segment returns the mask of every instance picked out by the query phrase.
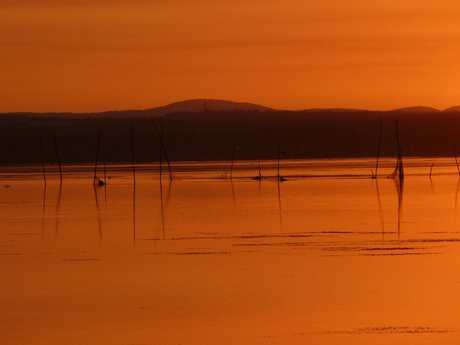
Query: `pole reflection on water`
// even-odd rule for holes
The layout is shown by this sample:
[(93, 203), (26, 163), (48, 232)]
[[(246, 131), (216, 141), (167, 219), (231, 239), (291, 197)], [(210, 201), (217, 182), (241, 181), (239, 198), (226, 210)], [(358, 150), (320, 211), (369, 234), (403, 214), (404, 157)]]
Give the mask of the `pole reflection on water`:
[(60, 179), (59, 187), (58, 191), (54, 218), (55, 218), (55, 222), (54, 226), (55, 230), (55, 239), (57, 239), (58, 238), (59, 226), (60, 212), (62, 196), (63, 185), (62, 184), (62, 179)]
[(98, 226), (98, 230), (100, 242), (102, 243), (103, 235), (102, 224), (100, 208), (98, 196), (98, 192), (96, 184), (93, 185), (93, 186), (95, 202), (96, 207), (96, 211)]
[(377, 195), (378, 209), (380, 221), (380, 225), (382, 234), (382, 240), (385, 240), (385, 227), (384, 214), (383, 212), (379, 185), (378, 178), (375, 178), (376, 193)]

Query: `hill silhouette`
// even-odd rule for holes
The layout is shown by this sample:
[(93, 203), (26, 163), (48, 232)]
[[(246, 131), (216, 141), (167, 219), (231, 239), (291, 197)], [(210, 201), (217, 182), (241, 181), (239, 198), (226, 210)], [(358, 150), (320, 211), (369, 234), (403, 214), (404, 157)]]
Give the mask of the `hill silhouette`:
[(112, 118), (117, 118), (134, 117), (138, 118), (143, 117), (157, 117), (172, 113), (185, 112), (193, 113), (211, 111), (274, 111), (274, 109), (260, 105), (250, 103), (213, 99), (192, 99), (188, 100), (180, 101), (157, 107), (141, 110), (113, 110), (101, 112), (85, 113), (60, 112), (46, 113), (19, 112), (15, 113), (0, 113), (0, 115), (15, 115), (30, 116), (53, 117), (82, 117), (103, 118), (107, 117)]
[(414, 113), (418, 114), (429, 113), (434, 113), (441, 112), (441, 111), (437, 109), (432, 107), (422, 106), (412, 106), (414, 107), (410, 107), (395, 109), (391, 111), (396, 112)]
[(454, 106), (450, 107), (444, 110), (444, 112), (460, 112), (460, 106)]
[(460, 148), (460, 111), (444, 111), (428, 108), (419, 109), (409, 108), (390, 111), (375, 111), (344, 109), (321, 109), (301, 111), (281, 111), (246, 103), (207, 100), (206, 108), (203, 100), (191, 100), (153, 109), (84, 114), (60, 113), (20, 113), (0, 114), (0, 165), (37, 164), (41, 163), (40, 140), (42, 136), (45, 146), (45, 161), (52, 164), (56, 160), (52, 137), (54, 132), (58, 140), (61, 159), (64, 163), (93, 163), (98, 131), (102, 134), (101, 154), (108, 162), (129, 162), (131, 158), (130, 129), (132, 125), (135, 135), (136, 157), (137, 162), (158, 161), (159, 143), (151, 122), (151, 117), (163, 125), (165, 132), (165, 142), (170, 160), (229, 160), (235, 145), (239, 147), (236, 159), (269, 159), (277, 157), (277, 144), (279, 139), (286, 158), (372, 157), (376, 155), (380, 120), (383, 119), (383, 132), (382, 155), (395, 156), (395, 120), (399, 121), (401, 144), (404, 156), (451, 156), (454, 143)]
[(273, 111), (273, 109), (260, 105), (249, 103), (244, 103), (225, 100), (209, 99), (191, 99), (172, 103), (167, 105), (146, 110), (147, 113), (164, 114), (180, 112), (193, 112), (216, 111)]

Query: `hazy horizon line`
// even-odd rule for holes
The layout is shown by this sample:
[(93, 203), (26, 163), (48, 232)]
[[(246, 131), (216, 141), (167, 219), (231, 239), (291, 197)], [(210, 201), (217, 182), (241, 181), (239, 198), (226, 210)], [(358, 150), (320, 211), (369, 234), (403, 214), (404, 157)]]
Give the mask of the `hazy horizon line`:
[[(382, 112), (386, 112), (406, 110), (415, 110), (419, 109), (421, 113), (426, 112), (446, 112), (453, 108), (459, 108), (460, 112), (460, 104), (456, 105), (452, 105), (445, 108), (439, 108), (427, 105), (412, 105), (385, 109), (357, 107), (344, 107), (340, 106), (330, 107), (325, 106), (323, 107), (319, 106), (292, 108), (280, 108), (268, 106), (264, 104), (247, 101), (236, 101), (231, 99), (213, 98), (188, 98), (166, 103), (165, 103), (145, 108), (141, 107), (137, 108), (129, 108), (129, 107), (122, 109), (108, 108), (105, 110), (81, 111), (64, 110), (42, 111), (26, 110), (4, 111), (0, 111), (0, 114), (19, 114), (24, 113), (45, 114), (91, 114), (117, 112), (133, 112), (155, 110), (188, 102), (214, 102), (222, 102), (233, 103), (236, 105), (249, 105), (264, 108), (268, 111), (290, 111), (294, 112), (311, 111), (325, 111), (329, 110), (334, 111), (338, 111), (342, 110), (347, 111), (359, 111)], [(227, 109), (207, 109), (210, 111), (232, 111)], [(253, 111), (255, 109), (248, 109)]]

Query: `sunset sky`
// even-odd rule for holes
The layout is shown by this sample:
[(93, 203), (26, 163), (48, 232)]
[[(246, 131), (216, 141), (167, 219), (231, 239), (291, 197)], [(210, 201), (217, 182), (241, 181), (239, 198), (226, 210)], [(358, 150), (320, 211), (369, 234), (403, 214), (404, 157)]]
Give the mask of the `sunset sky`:
[(460, 0), (284, 0), (228, 1), (202, 0), (0, 0), (0, 111), (97, 111), (110, 109), (147, 108), (188, 98), (215, 98), (258, 103), (276, 108), (347, 107), (375, 109), (387, 109), (417, 105), (426, 105), (441, 108), (460, 104)]

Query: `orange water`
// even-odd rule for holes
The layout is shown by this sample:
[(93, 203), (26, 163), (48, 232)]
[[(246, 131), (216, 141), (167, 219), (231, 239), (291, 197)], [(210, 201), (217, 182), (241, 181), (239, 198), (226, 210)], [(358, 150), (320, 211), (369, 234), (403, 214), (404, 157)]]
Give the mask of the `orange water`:
[[(301, 162), (301, 168), (284, 163), (282, 172), (289, 180), (279, 184), (273, 179), (258, 182), (244, 177), (256, 175), (257, 165), (243, 162), (236, 163), (233, 181), (221, 179), (228, 167), (223, 163), (208, 165), (182, 164), (172, 184), (165, 177), (161, 190), (157, 173), (147, 167), (138, 170), (135, 190), (128, 167), (109, 167), (108, 186), (93, 189), (90, 168), (67, 167), (61, 189), (55, 176), (49, 176), (46, 191), (35, 168), (6, 168), (0, 182), (0, 328), (1, 344), (340, 344), (458, 344), (460, 340), (460, 301), (457, 297), (460, 286), (460, 184), (456, 169), (449, 160), (438, 160), (431, 181), (428, 176), (427, 160), (408, 160), (407, 176), (403, 185), (391, 179), (346, 178), (342, 175), (367, 175), (375, 164), (372, 160)], [(264, 174), (275, 174), (273, 162), (263, 162)], [(381, 173), (390, 173), (392, 162), (386, 163)], [(312, 174), (330, 176), (321, 178), (298, 177)]]

